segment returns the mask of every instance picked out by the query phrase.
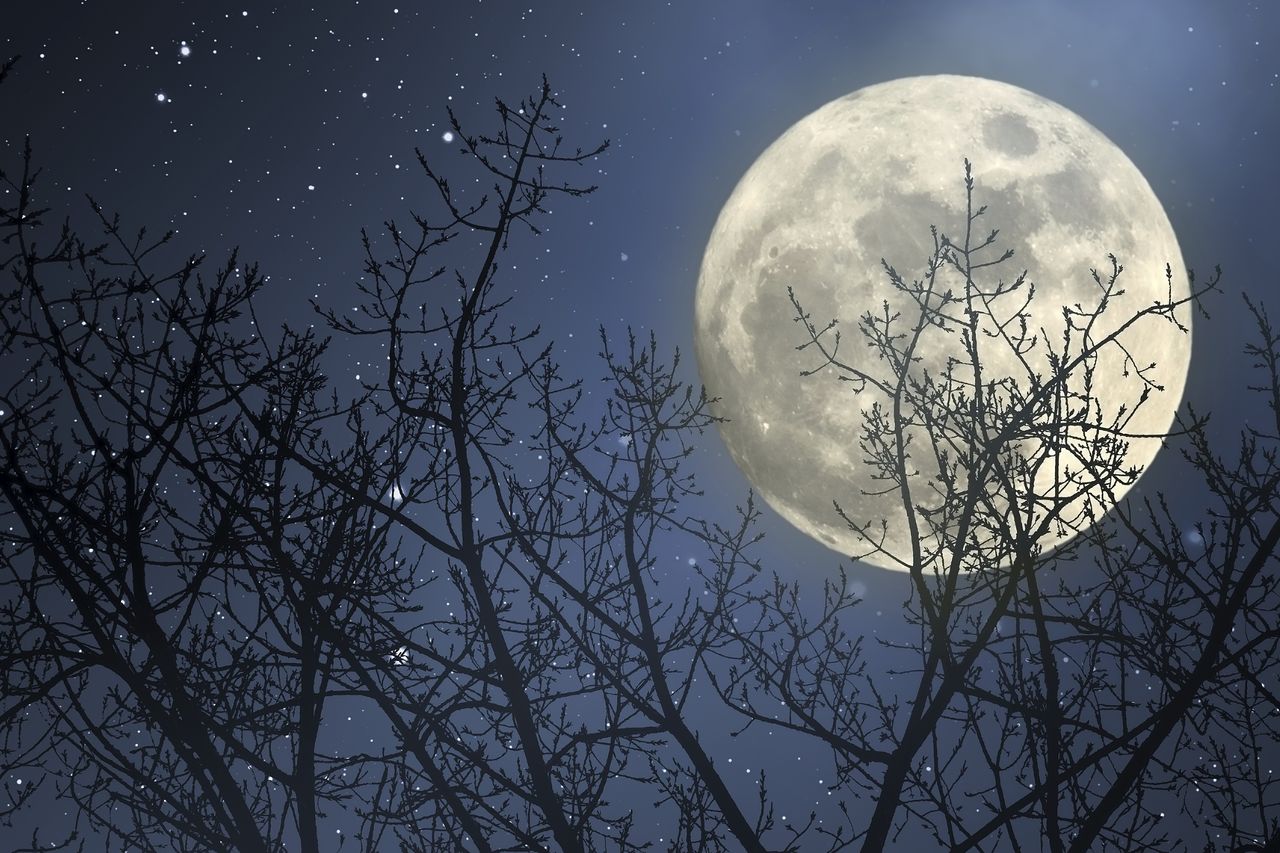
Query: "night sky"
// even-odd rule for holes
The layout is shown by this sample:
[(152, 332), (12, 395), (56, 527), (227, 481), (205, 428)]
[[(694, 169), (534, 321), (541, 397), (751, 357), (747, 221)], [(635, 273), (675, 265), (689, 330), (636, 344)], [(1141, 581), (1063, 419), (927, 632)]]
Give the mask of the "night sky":
[[(449, 130), (448, 107), (474, 132), (494, 128), (494, 97), (513, 102), (536, 91), (545, 73), (566, 109), (562, 127), (569, 143), (587, 148), (606, 138), (611, 148), (572, 179), (600, 186), (590, 198), (555, 200), (543, 235), (513, 247), (505, 277), (521, 317), (556, 342), (558, 356), (592, 379), (598, 332), (656, 331), (661, 346), (684, 351), (686, 379), (693, 373), (692, 309), (698, 266), (716, 214), (755, 156), (793, 123), (833, 98), (891, 78), (939, 72), (983, 76), (1024, 87), (1074, 110), (1122, 147), (1166, 206), (1188, 265), (1204, 273), (1221, 264), (1226, 292), (1210, 305), (1215, 319), (1197, 327), (1188, 396), (1229, 419), (1235, 385), (1219, 381), (1238, 364), (1239, 291), (1275, 298), (1274, 248), (1280, 217), (1280, 6), (1258, 2), (1166, 0), (1091, 2), (679, 2), (593, 3), (415, 2), (229, 3), (171, 1), (163, 3), (55, 2), (11, 4), (0, 13), (0, 57), (23, 56), (0, 92), (0, 141), (8, 164), (30, 133), (48, 201), (82, 226), (89, 223), (88, 194), (136, 228), (175, 229), (178, 254), (206, 252), (217, 262), (235, 248), (271, 277), (259, 314), (264, 326), (322, 324), (311, 303), (340, 312), (353, 308), (363, 260), (358, 232), (430, 207), (432, 189), (416, 163), (416, 147), (443, 173), (466, 165)], [(766, 512), (765, 564), (782, 573), (810, 579), (832, 574), (840, 559)], [(736, 743), (743, 770), (769, 763), (776, 789), (816, 790), (823, 757)], [(907, 576), (855, 565), (854, 578), (867, 587), (869, 630), (893, 633)], [(748, 488), (713, 433), (706, 436), (701, 484), (730, 510)], [(331, 375), (351, 389), (386, 353), (341, 339), (329, 353)], [(1141, 489), (1167, 484), (1159, 461)], [(684, 555), (672, 553), (668, 578), (677, 585)]]

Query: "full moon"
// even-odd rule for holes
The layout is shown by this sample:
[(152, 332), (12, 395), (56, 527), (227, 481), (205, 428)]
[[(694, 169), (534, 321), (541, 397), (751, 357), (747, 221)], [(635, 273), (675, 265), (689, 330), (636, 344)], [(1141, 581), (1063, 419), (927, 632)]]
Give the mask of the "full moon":
[[(1188, 297), (1189, 284), (1173, 228), (1156, 194), (1130, 159), (1099, 131), (1067, 108), (1021, 88), (987, 79), (939, 75), (900, 79), (864, 88), (824, 105), (792, 126), (763, 152), (740, 180), (716, 221), (702, 261), (695, 300), (695, 345), (700, 369), (731, 456), (767, 503), (797, 528), (844, 555), (866, 553), (869, 544), (834, 511), (833, 500), (858, 523), (886, 521), (886, 550), (908, 553), (909, 541), (900, 496), (872, 478), (858, 441), (875, 395), (823, 370), (802, 378), (802, 371), (821, 365), (810, 350), (796, 351), (807, 337), (788, 296), (788, 286), (820, 329), (829, 318), (840, 320), (842, 361), (863, 359), (861, 369), (887, 371), (858, 333), (858, 321), (869, 312), (912, 312), (913, 303), (889, 283), (881, 258), (910, 280), (923, 278), (935, 246), (930, 226), (955, 239), (966, 228), (965, 158), (973, 162), (974, 204), (988, 206), (974, 231), (1000, 230), (996, 246), (1015, 251), (1013, 258), (985, 272), (1011, 283), (1024, 269), (1035, 288), (1029, 325), (1057, 344), (1065, 331), (1064, 306), (1097, 306), (1101, 291), (1090, 270), (1107, 277), (1112, 253), (1125, 268), (1118, 282), (1125, 294), (1110, 300), (1105, 316), (1113, 323), (1157, 302)], [(1181, 400), (1190, 358), (1190, 338), (1165, 318), (1148, 316), (1124, 333), (1132, 364), (1157, 365), (1151, 376), (1165, 389), (1152, 394), (1127, 424), (1127, 432), (1152, 436), (1168, 431)], [(1096, 400), (1103, 411), (1135, 403), (1142, 386), (1118, 355), (1098, 359)], [(938, 335), (921, 339), (920, 362), (937, 371), (955, 346)], [(983, 363), (986, 376), (1027, 374), (1014, 355), (995, 351)], [(1124, 460), (1145, 468), (1161, 447), (1157, 438), (1133, 438)], [(865, 559), (884, 568), (903, 569), (902, 563), (875, 553)], [(1060, 544), (1079, 531), (1065, 531), (1040, 540), (1046, 548)], [(1049, 372), (1043, 345), (1032, 354), (1033, 368)], [(1176, 318), (1189, 329), (1191, 312), (1181, 309)]]

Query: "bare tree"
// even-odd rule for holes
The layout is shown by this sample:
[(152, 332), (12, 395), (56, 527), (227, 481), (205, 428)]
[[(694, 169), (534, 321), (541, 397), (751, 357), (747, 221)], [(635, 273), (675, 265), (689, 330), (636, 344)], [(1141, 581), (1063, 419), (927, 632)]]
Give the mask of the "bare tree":
[[(619, 787), (656, 787), (688, 844), (708, 849), (721, 847), (727, 834), (745, 849), (763, 850), (760, 837), (772, 824), (766, 807), (753, 816), (735, 798), (684, 713), (696, 675), (720, 643), (704, 605), (683, 588), (667, 603), (654, 577), (658, 548), (679, 534), (708, 554), (706, 582), (718, 592), (711, 607), (726, 599), (722, 593), (755, 573), (747, 553), (756, 512), (748, 506), (735, 526), (720, 528), (691, 521), (680, 506), (696, 489), (681, 467), (695, 436), (712, 424), (705, 396), (676, 379), (678, 357), (665, 364), (656, 343), (632, 340), (620, 355), (601, 334), (607, 401), (599, 423), (582, 422), (582, 380), (564, 376), (535, 331), (501, 326), (509, 299), (501, 294), (497, 260), (522, 230), (538, 233), (534, 221), (549, 196), (578, 196), (593, 188), (551, 183), (546, 170), (589, 162), (605, 149), (563, 151), (551, 118), (558, 105), (545, 81), (540, 93), (514, 109), (499, 102), (500, 132), (473, 138), (454, 120), (464, 151), (494, 183), (492, 195), (463, 208), (446, 180), (422, 159), (446, 215), (438, 223), (416, 215), (412, 233), (388, 222), (389, 259), (378, 260), (368, 237), (364, 304), (356, 320), (328, 311), (328, 322), (340, 333), (381, 338), (389, 352), (386, 380), (370, 387), (370, 400), (384, 420), (431, 424), (430, 443), (397, 448), (404, 474), (395, 486), (393, 525), (421, 515), (444, 529), (405, 525), (405, 532), (451, 563), (450, 581), (469, 610), (457, 626), (436, 626), (436, 636), (467, 636), (473, 669), (489, 676), (468, 689), (482, 690), (494, 714), (478, 732), (509, 747), (513, 761), (481, 756), (525, 810), (518, 824), (493, 827), (502, 836), (536, 847), (547, 834), (561, 850), (632, 848), (632, 813), (610, 809), (610, 793)], [(429, 262), (461, 233), (482, 233), (488, 246), (478, 266), (454, 269), (451, 288), (444, 267)], [(511, 408), (534, 407), (534, 429), (521, 437), (528, 416)], [(426, 688), (406, 680), (402, 687), (419, 693)]]
[[(1138, 321), (1178, 323), (1218, 281), (1115, 318), (1122, 266), (1096, 274), (1097, 303), (1067, 309), (1067, 330), (1054, 339), (1028, 322), (1035, 293), (1029, 276), (999, 277), (1010, 255), (981, 233), (968, 169), (963, 237), (934, 232), (934, 255), (917, 281), (884, 268), (911, 311), (863, 316), (856, 331), (887, 374), (848, 358), (836, 325), (816, 322), (792, 296), (802, 330), (797, 371), (829, 370), (882, 399), (856, 438), (878, 477), (895, 491), (913, 535), (898, 553), (880, 529), (834, 507), (874, 550), (909, 567), (908, 617), (919, 637), (871, 653), (845, 575), (814, 588), (763, 573), (756, 556), (759, 513), (748, 495), (732, 516), (702, 497), (688, 461), (714, 420), (705, 395), (654, 338), (600, 336), (600, 382), (556, 364), (553, 345), (517, 321), (508, 255), (526, 250), (549, 206), (593, 191), (567, 179), (606, 150), (564, 145), (554, 89), (545, 81), (529, 99), (496, 103), (496, 132), (472, 136), (451, 116), (464, 161), (492, 186), (475, 199), (419, 154), (435, 211), (365, 236), (359, 312), (319, 309), (333, 333), (386, 355), (386, 370), (347, 393), (326, 376), (326, 343), (305, 332), (263, 329), (253, 303), (265, 280), (234, 257), (212, 272), (201, 257), (171, 263), (171, 239), (132, 235), (94, 204), (100, 243), (48, 223), (28, 145), (1, 212), (0, 355), (13, 366), (0, 393), (0, 549), (3, 766), (5, 779), (23, 777), (0, 822), (50, 794), (71, 805), (77, 820), (59, 838), (33, 837), (30, 848), (92, 847), (97, 837), (124, 850), (319, 850), (328, 819), (360, 826), (348, 843), (373, 850), (878, 850), (909, 834), (955, 849), (1168, 849), (1193, 842), (1168, 830), (1176, 814), (1202, 828), (1207, 849), (1277, 849), (1276, 795), (1265, 760), (1276, 736), (1276, 441), (1280, 439), (1280, 342), (1263, 307), (1251, 305), (1266, 426), (1248, 426), (1233, 460), (1218, 456), (1207, 420), (1192, 415), (1172, 438), (1203, 482), (1207, 522), (1189, 530), (1160, 498), (1108, 508), (1139, 473), (1124, 461), (1133, 419), (1155, 381), (1124, 347)], [(731, 715), (744, 731), (776, 731), (831, 757), (840, 812), (782, 823), (768, 787), (731, 781), (698, 720)], [(1135, 398), (1120, 412), (1102, 407), (1097, 389), (1115, 363), (1139, 378)], [(917, 352), (942, 334), (961, 343), (943, 370), (923, 371)], [(665, 578), (659, 563), (673, 552), (696, 555), (685, 580)], [(334, 720), (359, 714), (375, 745), (343, 737)], [(1016, 378), (990, 375), (995, 350), (1026, 367)], [(1084, 533), (1052, 551), (1041, 543), (1071, 530)]]
[[(150, 276), (140, 269), (157, 244), (124, 237), (115, 221), (102, 217), (110, 245), (87, 247), (65, 229), (42, 249), (35, 239), (42, 212), (32, 207), (31, 173), (13, 185), (19, 204), (5, 215), (11, 254), (2, 261), (14, 284), (3, 303), (5, 360), (16, 367), (3, 394), (4, 509), (8, 524), (4, 549), (6, 705), (4, 715), (12, 765), (52, 765), (61, 769), (45, 777), (98, 829), (149, 850), (167, 835), (210, 846), (226, 838), (245, 850), (267, 850), (266, 822), (282, 806), (266, 782), (245, 787), (245, 772), (267, 753), (265, 722), (244, 716), (256, 698), (250, 689), (263, 662), (239, 653), (239, 641), (262, 626), (224, 623), (226, 597), (236, 594), (222, 571), (237, 533), (236, 515), (216, 503), (197, 516), (175, 510), (200, 468), (199, 445), (219, 431), (221, 411), (242, 388), (212, 375), (208, 363), (221, 360), (224, 375), (245, 358), (251, 342), (228, 331), (259, 282), (255, 273), (229, 264), (206, 282), (193, 259), (168, 276)], [(255, 472), (246, 466), (224, 484), (234, 500), (245, 500)], [(52, 269), (80, 280), (62, 290), (46, 282)], [(196, 483), (190, 507), (203, 502)]]
[[(284, 453), (300, 446), (361, 481), (385, 476), (386, 461), (362, 456), (359, 441), (332, 452), (312, 427), (327, 420), (358, 422), (358, 413), (322, 402), (321, 345), (308, 335), (283, 331), (273, 346), (263, 340), (252, 307), (264, 279), (234, 257), (208, 275), (204, 258), (192, 257), (161, 273), (171, 236), (127, 235), (118, 221), (93, 205), (104, 240), (86, 245), (69, 226), (48, 226), (28, 143), (20, 175), (0, 175), (16, 202), (0, 212), (3, 242), (0, 270), (9, 282), (0, 301), (0, 351), (10, 371), (0, 396), (0, 501), (5, 517), (0, 564), (3, 691), (4, 772), (22, 778), (16, 804), (52, 794), (73, 806), (76, 817), (61, 842), (98, 836), (123, 849), (276, 849), (291, 836), (306, 850), (319, 850), (317, 826), (325, 809), (361, 802), (364, 782), (383, 758), (334, 752), (321, 724), (330, 702), (357, 695), (361, 688), (349, 660), (386, 645), (381, 626), (406, 610), (415, 574), (388, 550), (385, 529), (341, 487), (312, 477)], [(49, 849), (50, 840), (32, 838), (32, 848)]]
[[(913, 314), (866, 314), (858, 332), (889, 371), (887, 378), (844, 358), (835, 324), (817, 325), (797, 301), (794, 306), (807, 334), (799, 349), (885, 401), (866, 418), (859, 445), (881, 478), (898, 490), (911, 531), (909, 552), (888, 554), (911, 569), (910, 619), (920, 628), (919, 641), (891, 646), (902, 656), (894, 690), (869, 664), (862, 638), (850, 626), (857, 600), (843, 578), (827, 584), (821, 608), (807, 610), (795, 585), (782, 584), (726, 609), (755, 616), (741, 637), (741, 661), (718, 683), (724, 699), (753, 726), (780, 726), (813, 737), (830, 749), (837, 766), (836, 790), (869, 792), (875, 803), (869, 822), (832, 834), (832, 846), (855, 840), (866, 850), (881, 850), (898, 832), (923, 827), (951, 849), (1007, 849), (1043, 843), (1052, 850), (1169, 849), (1189, 842), (1169, 832), (1175, 810), (1205, 828), (1205, 845), (1225, 849), (1278, 844), (1273, 787), (1261, 757), (1274, 736), (1267, 690), (1275, 639), (1275, 510), (1274, 429), (1247, 428), (1234, 463), (1213, 453), (1205, 418), (1179, 423), (1187, 461), (1202, 477), (1211, 523), (1185, 531), (1161, 497), (1100, 516), (1139, 472), (1124, 463), (1132, 419), (1148, 392), (1109, 414), (1099, 402), (1101, 356), (1145, 318), (1176, 319), (1218, 286), (1217, 275), (1183, 300), (1173, 296), (1103, 325), (1124, 271), (1114, 257), (1108, 274), (1095, 273), (1097, 303), (1064, 309), (1068, 329), (1057, 342), (1027, 321), (1034, 293), (1025, 272), (1006, 283), (991, 272), (1012, 254), (995, 250), (996, 232), (977, 240), (972, 176), (965, 166), (969, 211), (960, 240), (935, 232), (935, 252), (922, 279), (909, 282), (886, 264), (887, 279), (916, 306)], [(1250, 304), (1262, 339), (1248, 349), (1264, 373), (1258, 386), (1274, 418), (1277, 341), (1264, 310)], [(913, 354), (929, 335), (958, 334), (964, 349), (939, 375), (921, 369)], [(1022, 377), (984, 375), (983, 354), (1006, 348), (1028, 369)], [(888, 548), (881, 532), (841, 512), (835, 509), (878, 552)], [(1060, 531), (1088, 531), (1064, 547), (1043, 549), (1040, 541)], [(959, 272), (964, 292), (942, 292), (939, 272), (948, 267)], [(1123, 348), (1117, 363), (1149, 384), (1145, 371)], [(1048, 352), (1048, 372), (1033, 370), (1030, 352)]]

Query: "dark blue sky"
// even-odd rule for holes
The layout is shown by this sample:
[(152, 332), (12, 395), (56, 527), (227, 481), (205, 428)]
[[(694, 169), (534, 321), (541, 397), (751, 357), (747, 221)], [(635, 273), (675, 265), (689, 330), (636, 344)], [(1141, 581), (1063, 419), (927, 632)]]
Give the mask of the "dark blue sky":
[[(523, 317), (541, 324), (568, 359), (595, 354), (597, 330), (655, 329), (662, 344), (692, 354), (692, 304), (698, 264), (717, 212), (753, 158), (792, 123), (835, 97), (873, 83), (909, 75), (951, 73), (985, 76), (1030, 89), (1079, 113), (1127, 152), (1167, 207), (1188, 265), (1204, 272), (1221, 263), (1226, 287), (1213, 323), (1198, 327), (1189, 395), (1228, 415), (1233, 402), (1219, 376), (1233, 369), (1239, 290), (1274, 298), (1278, 287), (1271, 255), (1280, 228), (1280, 6), (1258, 2), (1020, 0), (1016, 2), (638, 2), (628, 3), (388, 2), (240, 3), (211, 2), (33, 2), (0, 12), (0, 54), (24, 57), (0, 93), (0, 143), (9, 151), (30, 132), (50, 199), (87, 223), (86, 192), (136, 225), (177, 229), (179, 252), (206, 251), (218, 259), (235, 247), (272, 277), (264, 318), (315, 323), (309, 300), (343, 311), (362, 269), (359, 228), (428, 208), (430, 188), (415, 162), (415, 146), (447, 173), (465, 163), (444, 135), (450, 105), (471, 130), (491, 129), (495, 96), (512, 101), (535, 91), (544, 72), (567, 107), (563, 128), (569, 141), (587, 147), (606, 137), (613, 143), (582, 180), (601, 185), (590, 199), (556, 202), (542, 237), (517, 244), (508, 277)], [(837, 557), (770, 516), (767, 528), (775, 567), (820, 574), (836, 566)], [(710, 436), (709, 491), (733, 505), (747, 486)], [(876, 610), (894, 609), (906, 594), (904, 577), (861, 568)], [(336, 377), (350, 382), (382, 353), (357, 351), (344, 341), (331, 364)]]
[[(664, 343), (691, 352), (691, 307), (698, 263), (716, 214), (745, 168), (787, 126), (834, 97), (894, 77), (943, 72), (986, 76), (1030, 89), (1075, 110), (1128, 152), (1167, 207), (1188, 264), (1203, 271), (1222, 263), (1231, 306), (1238, 288), (1265, 295), (1274, 286), (1266, 255), (1280, 218), (1274, 149), (1280, 130), (1280, 9), (1248, 2), (936, 2), (573, 4), (350, 2), (306, 4), (165, 3), (131, 7), (102, 2), (26, 4), (3, 26), (3, 51), (24, 55), (11, 84), (0, 91), (5, 145), (30, 132), (53, 189), (75, 210), (87, 192), (138, 225), (177, 228), (179, 247), (220, 256), (235, 246), (273, 277), (266, 317), (311, 323), (309, 298), (339, 308), (350, 302), (361, 263), (358, 230), (429, 206), (428, 186), (413, 158), (417, 146), (445, 172), (465, 164), (444, 136), (449, 106), (475, 131), (492, 127), (492, 99), (519, 100), (546, 72), (567, 107), (563, 126), (569, 141), (587, 146), (608, 137), (613, 146), (597, 163), (595, 196), (556, 205), (543, 238), (512, 253), (518, 308), (572, 354), (593, 355), (596, 327), (657, 329)], [(1213, 395), (1214, 345), (1198, 351), (1190, 392)], [(354, 378), (375, 354), (346, 351), (333, 368)], [(782, 524), (779, 545), (830, 562)], [(730, 465), (721, 470), (730, 493), (746, 487)], [(1198, 343), (1225, 329), (1200, 329)]]
[(356, 231), (423, 201), (426, 188), (412, 163), (415, 145), (448, 169), (455, 146), (442, 141), (447, 105), (480, 130), (495, 96), (515, 100), (547, 72), (568, 107), (565, 132), (583, 144), (608, 136), (614, 147), (600, 162), (600, 192), (588, 202), (562, 206), (545, 242), (546, 298), (572, 299), (583, 327), (619, 320), (658, 326), (685, 340), (695, 267), (715, 214), (747, 164), (788, 125), (830, 99), (870, 83), (913, 74), (943, 72), (985, 75), (1034, 90), (1080, 113), (1129, 153), (1165, 202), (1192, 266), (1222, 262), (1239, 282), (1277, 216), (1275, 145), (1280, 59), (1269, 39), (1280, 34), (1280, 16), (1256, 3), (978, 3), (688, 4), (570, 5), (353, 3), (315, 4), (159, 3), (124, 14), (119, 3), (31, 4), (5, 21), (4, 51), (25, 56), (5, 99), (4, 139), (30, 131), (55, 185), (76, 196), (87, 192), (154, 227), (173, 225), (186, 243), (219, 253), (237, 244), (292, 289), (277, 294), (282, 313), (317, 291), (324, 299), (358, 275)]

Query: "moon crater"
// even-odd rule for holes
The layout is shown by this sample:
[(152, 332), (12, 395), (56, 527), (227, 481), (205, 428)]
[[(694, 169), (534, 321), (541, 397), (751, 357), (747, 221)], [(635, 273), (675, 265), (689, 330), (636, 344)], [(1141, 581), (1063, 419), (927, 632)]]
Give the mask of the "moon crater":
[(1022, 115), (1010, 112), (999, 112), (983, 121), (983, 139), (990, 149), (1015, 157), (1027, 157), (1039, 151), (1039, 136)]

